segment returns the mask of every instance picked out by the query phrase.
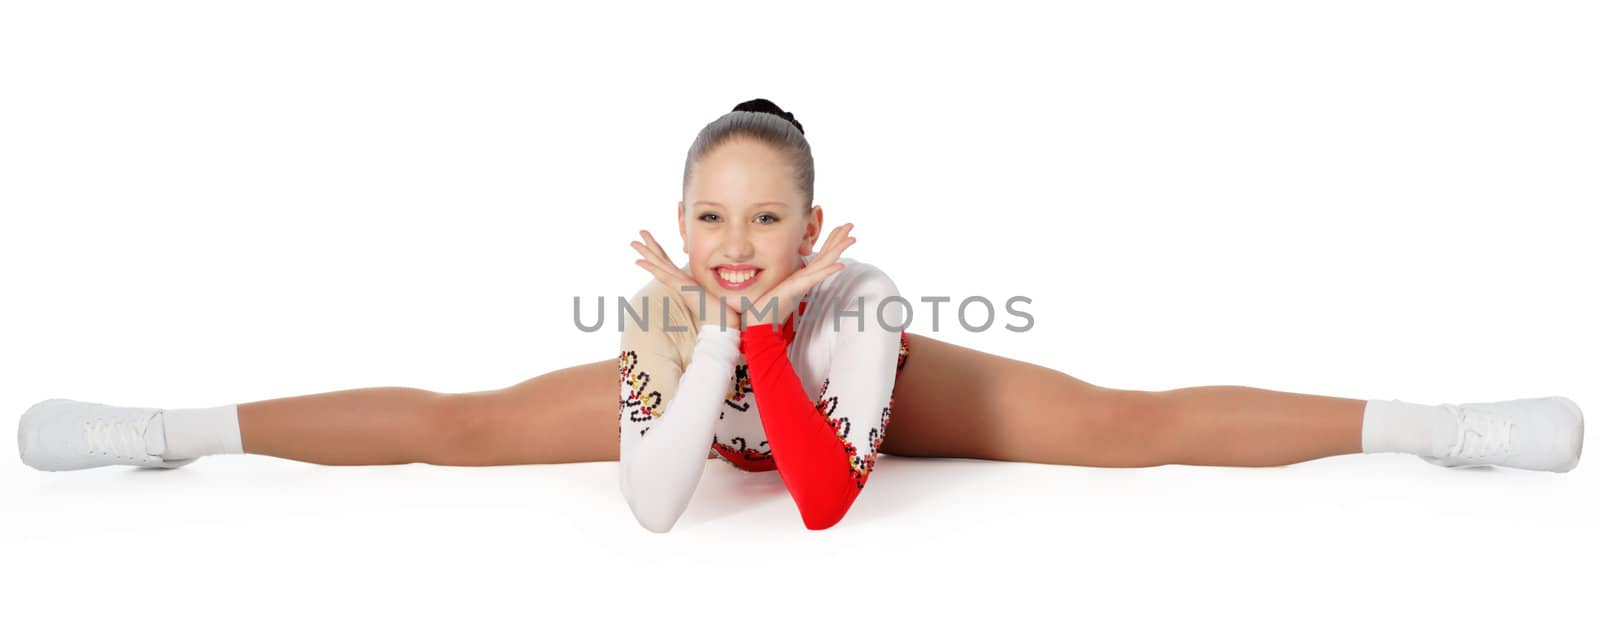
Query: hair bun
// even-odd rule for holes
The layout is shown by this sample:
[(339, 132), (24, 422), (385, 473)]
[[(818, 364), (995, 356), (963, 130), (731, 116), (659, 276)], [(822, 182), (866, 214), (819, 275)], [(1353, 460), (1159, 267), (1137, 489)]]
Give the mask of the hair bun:
[(804, 130), (800, 123), (795, 119), (794, 115), (783, 110), (770, 100), (762, 98), (758, 98), (743, 102), (735, 106), (732, 111), (746, 111), (768, 113), (776, 115), (784, 118), (792, 124), (804, 135)]

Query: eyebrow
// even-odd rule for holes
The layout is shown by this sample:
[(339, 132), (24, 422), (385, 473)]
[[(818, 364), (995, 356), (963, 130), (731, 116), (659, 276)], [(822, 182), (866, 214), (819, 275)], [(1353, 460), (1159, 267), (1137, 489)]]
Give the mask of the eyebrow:
[[(774, 205), (783, 206), (787, 206), (787, 203), (776, 201), (768, 201), (766, 202), (762, 202), (756, 203), (752, 206)], [(699, 201), (694, 204), (695, 206), (702, 205), (707, 205), (720, 207), (725, 206), (716, 202), (706, 201)]]

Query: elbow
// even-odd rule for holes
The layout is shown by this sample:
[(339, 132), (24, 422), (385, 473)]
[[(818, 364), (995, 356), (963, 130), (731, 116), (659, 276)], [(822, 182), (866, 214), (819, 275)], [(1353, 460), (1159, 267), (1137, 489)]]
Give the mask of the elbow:
[(620, 484), (627, 504), (637, 522), (647, 530), (657, 533), (668, 533), (687, 508), (691, 494), (670, 490), (678, 485), (657, 475), (641, 475), (630, 458), (629, 462), (622, 463)]
[(682, 507), (674, 508), (666, 505), (660, 501), (639, 500), (630, 490), (625, 477), (623, 484), (624, 496), (629, 507), (637, 522), (647, 530), (657, 533), (666, 533), (670, 531), (683, 511)]
[(652, 515), (647, 515), (635, 510), (634, 514), (636, 519), (643, 528), (655, 533), (668, 533), (675, 524), (676, 518), (672, 517), (663, 517)]
[(816, 487), (799, 486), (800, 492), (796, 493), (795, 488), (791, 488), (791, 495), (794, 499), (806, 528), (810, 530), (820, 530), (830, 528), (842, 520), (848, 512), (859, 495), (861, 487), (851, 478), (836, 478), (833, 483)]
[(653, 505), (639, 505), (630, 498), (629, 503), (630, 508), (637, 522), (647, 530), (657, 533), (666, 533), (670, 531), (680, 516), (681, 510), (675, 510)]
[(810, 530), (821, 530), (829, 528), (840, 522), (848, 511), (852, 502), (848, 500), (838, 500), (826, 503), (801, 506), (800, 510), (802, 519), (806, 528)]
[(806, 528), (810, 530), (821, 530), (829, 528), (838, 523), (842, 518), (844, 514), (840, 513), (802, 512), (802, 518)]

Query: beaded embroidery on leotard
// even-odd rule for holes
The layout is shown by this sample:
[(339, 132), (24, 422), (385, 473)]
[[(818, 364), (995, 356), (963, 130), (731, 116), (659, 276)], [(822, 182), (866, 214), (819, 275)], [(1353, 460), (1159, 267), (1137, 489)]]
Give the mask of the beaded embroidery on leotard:
[[(825, 308), (849, 298), (852, 310), (861, 299), (878, 306), (877, 326), (851, 328), (823, 319), (806, 321), (795, 334), (797, 320), (786, 320), (779, 330), (742, 327), (737, 336), (712, 324), (701, 324), (683, 296), (656, 281), (648, 284), (631, 298), (634, 321), (622, 320), (622, 348), (618, 355), (619, 429), (624, 491), (637, 515), (650, 514), (659, 527), (661, 513), (678, 513), (695, 488), (660, 482), (687, 477), (708, 455), (744, 471), (780, 471), (809, 527), (828, 527), (847, 510), (876, 464), (894, 405), (893, 388), (909, 357), (909, 339), (904, 331), (885, 330), (881, 325), (900, 324), (902, 313), (882, 310), (881, 300), (899, 295), (891, 279), (873, 266), (842, 258), (846, 268), (824, 279), (813, 291), (812, 300)], [(770, 440), (776, 440), (781, 452), (818, 465), (792, 466), (777, 462)], [(710, 439), (705, 452), (696, 460), (694, 442)], [(646, 437), (657, 447), (641, 451)], [(794, 317), (804, 313), (808, 304), (802, 301)]]
[[(838, 406), (838, 397), (827, 393), (829, 381), (825, 379), (815, 405), (817, 412), (834, 426), (846, 455), (856, 473), (858, 484), (862, 484), (876, 462), (879, 447), (883, 441), (893, 406), (893, 395), (883, 409), (878, 425), (869, 435), (872, 445), (871, 457), (859, 458), (856, 447), (847, 439), (848, 421), (843, 419), (830, 419)], [(733, 436), (725, 440), (714, 436), (713, 452), (719, 459), (738, 469), (754, 472), (771, 471), (777, 468), (765, 439), (752, 447), (742, 436)], [(749, 403), (743, 400), (749, 396), (747, 364), (739, 364), (737, 374), (745, 381), (737, 399), (729, 398), (726, 405), (748, 413)], [(909, 354), (909, 339), (902, 331), (896, 365), (896, 375), (903, 371)]]

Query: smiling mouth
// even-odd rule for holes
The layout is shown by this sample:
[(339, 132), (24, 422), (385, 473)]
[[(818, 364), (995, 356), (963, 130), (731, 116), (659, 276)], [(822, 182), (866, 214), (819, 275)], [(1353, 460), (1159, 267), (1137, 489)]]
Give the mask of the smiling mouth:
[(713, 273), (722, 287), (729, 290), (737, 290), (749, 287), (758, 277), (763, 270), (758, 268), (734, 270), (733, 269), (713, 269)]

